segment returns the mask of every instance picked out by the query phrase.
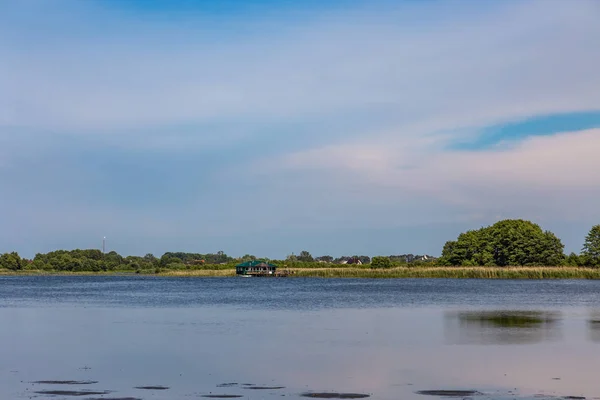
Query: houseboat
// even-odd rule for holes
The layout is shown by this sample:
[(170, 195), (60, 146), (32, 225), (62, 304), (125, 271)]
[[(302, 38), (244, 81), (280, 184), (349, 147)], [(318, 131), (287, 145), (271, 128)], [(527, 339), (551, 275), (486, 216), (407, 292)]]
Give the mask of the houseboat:
[(236, 265), (236, 275), (244, 277), (282, 277), (287, 276), (287, 272), (277, 272), (277, 266), (260, 260), (253, 260)]

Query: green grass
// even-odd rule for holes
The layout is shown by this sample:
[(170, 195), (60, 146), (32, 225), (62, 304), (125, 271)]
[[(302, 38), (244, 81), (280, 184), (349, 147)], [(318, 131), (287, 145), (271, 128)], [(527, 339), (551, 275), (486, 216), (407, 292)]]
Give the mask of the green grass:
[[(467, 279), (600, 279), (600, 269), (573, 267), (398, 267), (386, 269), (373, 269), (363, 266), (355, 266), (333, 267), (329, 266), (316, 268), (290, 268), (294, 273), (291, 277), (345, 278), (444, 278)], [(146, 270), (140, 271), (140, 275), (152, 275), (182, 277), (220, 277), (235, 276), (235, 268), (224, 268), (212, 269), (208, 266), (202, 269), (160, 270), (158, 275), (155, 270)], [(79, 272), (29, 270), (21, 271), (0, 270), (0, 275), (130, 275), (136, 273), (131, 271)]]

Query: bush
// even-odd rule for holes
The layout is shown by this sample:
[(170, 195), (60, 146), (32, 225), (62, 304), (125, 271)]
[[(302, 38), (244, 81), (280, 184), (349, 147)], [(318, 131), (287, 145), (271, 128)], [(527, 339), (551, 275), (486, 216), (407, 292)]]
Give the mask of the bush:
[(390, 268), (392, 265), (391, 261), (389, 257), (380, 256), (376, 256), (372, 258), (371, 263), (371, 268)]

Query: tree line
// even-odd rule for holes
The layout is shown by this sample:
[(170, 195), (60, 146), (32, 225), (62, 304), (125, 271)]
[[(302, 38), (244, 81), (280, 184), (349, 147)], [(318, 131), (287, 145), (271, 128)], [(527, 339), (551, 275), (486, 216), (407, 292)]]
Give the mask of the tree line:
[(123, 256), (114, 251), (106, 253), (96, 249), (77, 250), (58, 250), (43, 254), (39, 253), (31, 260), (20, 257), (18, 253), (14, 252), (0, 255), (0, 269), (19, 270), (64, 271), (78, 272), (83, 271), (97, 272), (110, 271), (135, 271), (140, 272), (145, 270), (189, 268), (197, 265), (214, 264), (226, 264), (234, 260), (222, 252), (218, 252), (214, 254), (200, 254), (196, 253), (168, 252), (158, 258), (151, 254), (143, 256)]
[[(370, 257), (362, 255), (344, 256), (335, 258), (329, 255), (314, 257), (306, 249), (297, 255), (291, 254), (284, 260), (276, 260), (260, 259), (282, 266), (291, 268), (320, 267), (327, 265), (360, 265), (371, 268), (388, 268), (396, 266), (503, 266), (563, 266), (600, 267), (600, 225), (593, 226), (585, 238), (581, 253), (564, 254), (564, 246), (559, 238), (550, 231), (544, 231), (539, 225), (523, 220), (504, 220), (487, 227), (461, 233), (456, 239), (445, 243), (440, 258), (424, 255), (408, 254)], [(0, 254), (0, 269), (15, 270), (67, 271), (76, 272), (82, 271), (98, 272), (121, 271), (144, 272), (153, 271), (158, 272), (163, 269), (220, 269), (233, 268), (237, 263), (258, 259), (255, 255), (246, 254), (242, 257), (234, 258), (221, 251), (207, 254), (178, 252), (166, 252), (159, 258), (151, 254), (140, 256), (123, 256), (114, 251), (106, 253), (96, 249), (78, 250), (58, 250), (43, 254), (38, 252), (33, 259), (22, 258), (17, 252)]]
[[(152, 254), (147, 254), (143, 256), (123, 256), (114, 251), (106, 253), (96, 249), (59, 250), (46, 253), (37, 253), (33, 259), (22, 258), (17, 252), (5, 253), (0, 256), (0, 268), (14, 271), (23, 270), (78, 272), (100, 272), (121, 271), (142, 272), (166, 270), (205, 269), (222, 269), (233, 268), (236, 264), (247, 261), (260, 259), (282, 266), (293, 268), (319, 267), (323, 265), (335, 264), (359, 265), (370, 265), (371, 257), (362, 255), (333, 257), (329, 255), (314, 257), (307, 251), (301, 251), (297, 256), (293, 254), (282, 260), (271, 260), (248, 254), (235, 258), (228, 255), (222, 251), (208, 254), (180, 252), (166, 252), (160, 257), (156, 257)], [(398, 264), (414, 264), (424, 259), (434, 261), (433, 257), (406, 254), (402, 255), (392, 255), (388, 258)]]

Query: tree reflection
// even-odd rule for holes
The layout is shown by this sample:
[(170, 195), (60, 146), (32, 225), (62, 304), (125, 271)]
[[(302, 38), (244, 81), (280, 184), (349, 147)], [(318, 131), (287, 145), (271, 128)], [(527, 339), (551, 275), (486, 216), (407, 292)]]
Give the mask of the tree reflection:
[(525, 311), (496, 310), (488, 311), (447, 312), (445, 320), (445, 328), (446, 340), (452, 344), (531, 344), (554, 339), (560, 336), (560, 314), (544, 311)]

